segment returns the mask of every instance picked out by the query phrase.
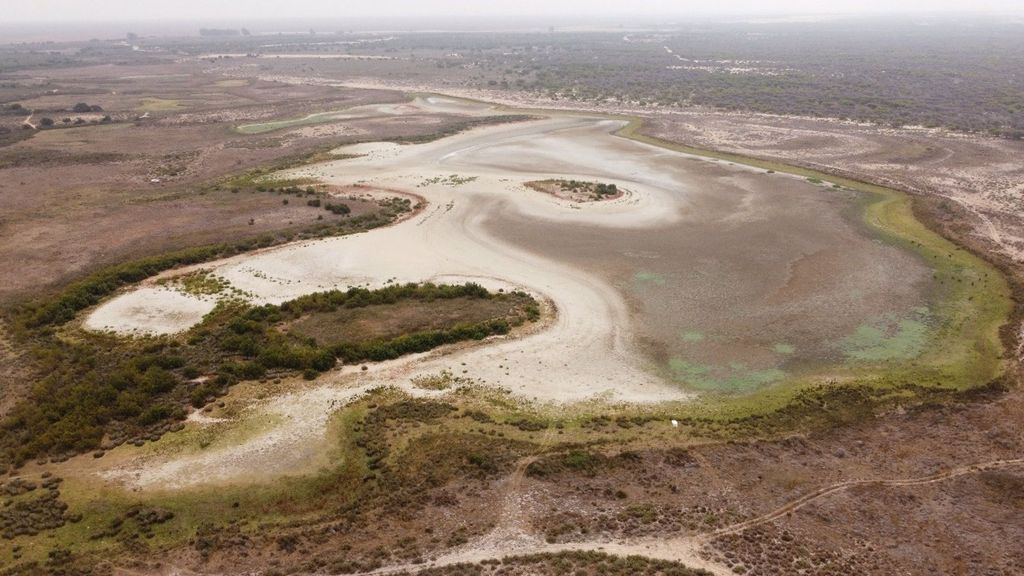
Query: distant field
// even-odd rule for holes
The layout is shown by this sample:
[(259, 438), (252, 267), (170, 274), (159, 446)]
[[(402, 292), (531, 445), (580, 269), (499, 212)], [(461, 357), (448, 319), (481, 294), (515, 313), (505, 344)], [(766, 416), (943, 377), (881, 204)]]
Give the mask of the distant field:
[[(637, 31), (555, 31), (551, 33), (503, 32), (472, 33), (408, 32), (354, 48), (311, 45), (299, 38), (274, 52), (294, 51), (295, 59), (262, 59), (261, 64), (287, 75), (303, 53), (318, 75), (336, 78), (377, 78), (391, 82), (481, 89), (555, 99), (563, 102), (665, 108), (704, 106), (721, 109), (853, 120), (895, 126), (930, 126), (1024, 138), (1024, 48), (1020, 24), (977, 17), (958, 20), (892, 17), (884, 19), (837, 18), (810, 22), (710, 22), (672, 25)], [(373, 60), (314, 58), (347, 52), (389, 59)], [(252, 40), (252, 52), (260, 52), (258, 41)]]
[(180, 100), (159, 98), (144, 98), (141, 104), (135, 109), (145, 112), (162, 112), (176, 110), (184, 106)]

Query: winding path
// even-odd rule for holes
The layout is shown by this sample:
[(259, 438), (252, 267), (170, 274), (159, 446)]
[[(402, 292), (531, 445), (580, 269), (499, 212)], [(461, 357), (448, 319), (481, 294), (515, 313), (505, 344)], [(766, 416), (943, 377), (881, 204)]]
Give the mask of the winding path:
[[(415, 573), (426, 568), (440, 567), (463, 563), (473, 563), (515, 555), (528, 555), (577, 551), (596, 551), (618, 556), (638, 556), (678, 562), (692, 568), (703, 569), (716, 576), (728, 576), (734, 573), (726, 567), (701, 557), (700, 550), (715, 538), (738, 533), (753, 527), (775, 521), (813, 502), (839, 492), (859, 486), (911, 487), (941, 482), (967, 475), (1004, 468), (1024, 465), (1024, 458), (996, 460), (957, 467), (927, 476), (899, 479), (863, 479), (844, 481), (821, 488), (787, 503), (763, 515), (710, 532), (686, 537), (665, 539), (648, 538), (624, 542), (590, 541), (548, 545), (535, 535), (524, 533), (514, 538), (504, 537), (498, 540), (491, 535), (495, 532), (507, 532), (510, 526), (525, 526), (524, 520), (503, 518), (493, 532), (425, 565), (406, 564), (381, 568), (365, 575), (381, 575), (405, 572)], [(532, 458), (521, 461), (510, 483), (510, 487), (521, 486), (521, 479), (514, 480), (515, 475), (523, 475)], [(509, 542), (508, 547), (501, 547), (500, 542)]]

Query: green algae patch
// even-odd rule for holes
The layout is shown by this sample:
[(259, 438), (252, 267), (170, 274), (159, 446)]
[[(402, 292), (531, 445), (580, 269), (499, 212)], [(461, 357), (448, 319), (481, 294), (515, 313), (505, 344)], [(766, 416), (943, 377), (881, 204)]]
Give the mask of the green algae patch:
[(639, 271), (634, 274), (634, 280), (637, 284), (644, 285), (663, 286), (667, 284), (667, 280), (664, 275), (658, 273), (643, 271)]
[(783, 370), (777, 368), (755, 369), (749, 367), (744, 363), (736, 362), (723, 366), (703, 364), (679, 358), (673, 358), (668, 361), (672, 379), (692, 389), (710, 392), (719, 392), (728, 394), (750, 392), (785, 379), (787, 375)]
[(919, 316), (896, 321), (885, 319), (859, 326), (855, 332), (843, 339), (840, 345), (846, 357), (852, 360), (877, 362), (891, 360), (915, 358), (923, 352), (928, 341), (929, 329), (924, 317)]

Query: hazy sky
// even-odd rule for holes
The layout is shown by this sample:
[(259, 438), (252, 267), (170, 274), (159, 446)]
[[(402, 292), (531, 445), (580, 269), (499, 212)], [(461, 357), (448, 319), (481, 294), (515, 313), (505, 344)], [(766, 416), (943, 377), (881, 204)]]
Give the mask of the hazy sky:
[(558, 16), (628, 14), (635, 15), (668, 14), (679, 16), (719, 13), (821, 13), (937, 11), (1008, 12), (1024, 12), (1024, 0), (712, 0), (474, 0), (140, 0), (0, 0), (0, 24), (16, 21), (94, 21), (160, 19), (231, 19), (246, 20), (288, 18), (322, 18), (334, 20), (356, 17), (408, 17), (450, 14), (492, 16), (518, 15), (525, 16)]

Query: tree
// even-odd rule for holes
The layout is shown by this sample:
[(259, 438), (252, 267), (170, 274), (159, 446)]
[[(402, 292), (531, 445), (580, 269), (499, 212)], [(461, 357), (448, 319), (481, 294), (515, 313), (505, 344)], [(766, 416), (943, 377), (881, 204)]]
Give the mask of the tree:
[(55, 123), (53, 119), (48, 117), (45, 117), (40, 120), (40, 125), (46, 127), (52, 127)]
[(72, 110), (75, 112), (80, 113), (88, 112), (92, 111), (92, 107), (88, 104), (83, 102), (80, 102), (75, 104)]

